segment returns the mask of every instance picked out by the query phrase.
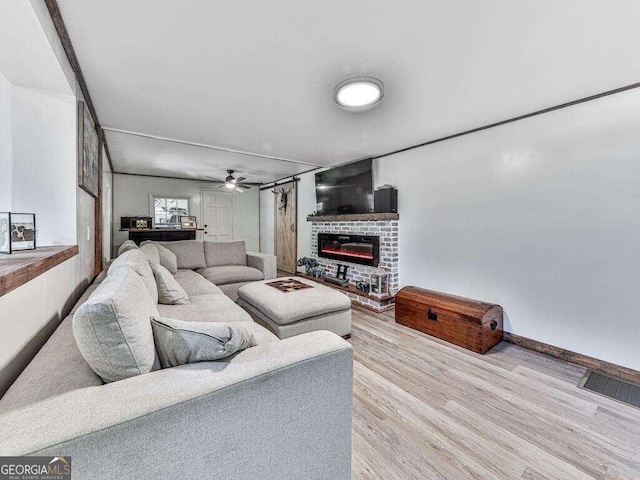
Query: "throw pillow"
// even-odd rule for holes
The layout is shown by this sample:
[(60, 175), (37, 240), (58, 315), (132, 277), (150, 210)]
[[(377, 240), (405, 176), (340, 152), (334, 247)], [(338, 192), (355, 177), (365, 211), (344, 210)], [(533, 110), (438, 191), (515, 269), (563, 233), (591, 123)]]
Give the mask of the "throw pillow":
[(187, 294), (178, 282), (168, 270), (160, 264), (149, 262), (155, 278), (158, 292), (158, 301), (160, 304), (173, 305), (182, 305), (191, 303)]
[(127, 251), (135, 249), (139, 248), (138, 247), (132, 240), (128, 240), (123, 243), (120, 246), (118, 250), (118, 256), (119, 256)]
[(238, 265), (247, 266), (247, 257), (245, 243), (244, 241), (222, 242), (212, 242), (206, 241), (204, 244), (205, 257), (207, 266), (217, 266)]
[(152, 318), (152, 327), (156, 346), (162, 367), (167, 368), (197, 362), (218, 360), (255, 345), (256, 343), (252, 333), (244, 327), (231, 324), (208, 322), (188, 322), (166, 318)]
[(155, 242), (150, 241), (146, 241), (141, 243), (141, 247), (148, 244), (153, 244), (157, 248), (159, 255), (159, 263), (164, 267), (168, 269), (170, 273), (175, 274), (178, 270), (177, 262), (177, 258), (175, 254), (171, 251), (160, 244)]

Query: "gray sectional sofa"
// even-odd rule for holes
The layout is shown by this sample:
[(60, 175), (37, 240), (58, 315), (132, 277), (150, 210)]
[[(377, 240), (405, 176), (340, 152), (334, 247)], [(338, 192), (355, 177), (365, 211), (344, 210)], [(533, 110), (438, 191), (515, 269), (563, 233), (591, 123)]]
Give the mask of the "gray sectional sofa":
[[(183, 270), (193, 270), (217, 286), (226, 294), (235, 301), (239, 287), (249, 282), (277, 278), (277, 265), (276, 256), (254, 252), (246, 252), (245, 241), (225, 242), (207, 242), (191, 240), (172, 242), (156, 242), (175, 253), (178, 259), (177, 268)], [(143, 242), (143, 245), (154, 242)]]
[[(195, 247), (170, 245), (181, 265), (199, 268), (177, 268), (174, 277), (191, 298), (188, 305), (157, 305), (144, 262), (149, 260), (137, 249), (122, 254), (107, 271), (101, 273), (76, 306), (74, 312), (84, 303), (109, 305), (144, 324), (151, 315), (200, 322), (229, 322), (244, 326), (253, 333), (256, 345), (225, 359), (151, 371), (104, 384), (79, 351), (72, 327), (73, 314), (64, 320), (0, 402), (0, 455), (68, 455), (72, 457), (73, 479), (191, 479), (316, 479), (337, 480), (350, 478), (352, 386), (352, 347), (335, 334), (322, 330), (281, 340), (257, 323), (223, 291), (225, 284), (232, 296), (240, 284), (249, 281), (237, 264), (216, 265), (211, 246), (205, 265), (190, 264)], [(265, 275), (272, 275), (269, 256), (247, 254), (247, 266)], [(227, 282), (219, 287), (206, 278), (221, 278)], [(78, 315), (93, 311), (82, 306)]]

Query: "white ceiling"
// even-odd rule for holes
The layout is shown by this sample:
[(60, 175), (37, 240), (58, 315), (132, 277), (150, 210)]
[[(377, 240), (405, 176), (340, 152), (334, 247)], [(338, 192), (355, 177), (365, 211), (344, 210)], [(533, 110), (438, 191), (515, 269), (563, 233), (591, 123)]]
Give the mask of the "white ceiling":
[[(637, 26), (640, 4), (637, 0), (564, 0), (453, 0), (445, 1), (411, 0), (367, 0), (307, 2), (296, 0), (275, 0), (268, 2), (214, 2), (203, 0), (113, 0), (101, 2), (58, 0), (102, 125), (106, 127), (280, 157), (321, 165), (330, 165), (385, 152), (523, 114), (640, 81), (640, 37)], [(171, 175), (192, 176), (237, 165), (259, 182), (300, 171), (300, 164), (246, 156), (238, 157), (179, 144), (168, 147), (165, 141), (145, 141), (122, 134), (108, 136), (116, 171), (152, 172), (159, 168)], [(333, 87), (342, 80), (355, 75), (375, 76), (386, 84), (385, 99), (377, 109), (359, 115), (339, 110), (332, 100)]]
[(314, 166), (217, 150), (195, 145), (187, 145), (176, 142), (106, 130), (105, 134), (116, 172), (123, 173), (208, 180), (212, 177), (221, 180), (227, 177), (227, 169), (234, 169), (238, 175), (247, 178), (246, 183), (267, 183), (294, 174), (299, 174), (314, 168)]
[(11, 83), (22, 86), (64, 94), (72, 94), (72, 90), (55, 55), (44, 31), (30, 2), (23, 0), (0, 0), (0, 71)]

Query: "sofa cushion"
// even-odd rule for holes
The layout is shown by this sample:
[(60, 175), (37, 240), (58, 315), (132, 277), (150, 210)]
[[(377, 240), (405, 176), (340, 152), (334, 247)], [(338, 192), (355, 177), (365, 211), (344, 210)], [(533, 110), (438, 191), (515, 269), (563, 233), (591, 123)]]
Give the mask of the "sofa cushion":
[(232, 265), (240, 265), (247, 266), (247, 261), (245, 241), (222, 242), (214, 242), (204, 241), (204, 246), (206, 265), (206, 267)]
[(279, 280), (294, 279), (313, 287), (290, 292), (283, 292), (267, 284), (273, 280), (250, 283), (241, 287), (238, 291), (238, 298), (254, 307), (278, 325), (286, 325), (306, 318), (323, 315), (351, 308), (351, 302), (347, 295), (334, 289), (300, 277), (286, 277)]
[(215, 294), (208, 294), (190, 298), (191, 303), (186, 305), (157, 305), (160, 316), (186, 321), (207, 322), (205, 321), (220, 322), (252, 321), (250, 315), (242, 308), (236, 304), (225, 295)]
[(182, 240), (184, 241), (164, 242), (154, 242), (165, 247), (176, 255), (177, 259), (177, 268), (180, 269), (194, 269), (193, 270), (206, 267), (206, 263), (204, 251), (203, 242), (195, 240)]
[(226, 266), (209, 267), (197, 270), (198, 273), (211, 282), (220, 285), (235, 283), (257, 281), (264, 279), (264, 274), (259, 270), (251, 267), (238, 265), (228, 265)]
[(235, 324), (240, 325), (251, 331), (254, 337), (256, 345), (262, 345), (268, 343), (279, 342), (280, 340), (276, 335), (266, 328), (252, 320), (253, 321), (239, 322)]
[(153, 318), (152, 325), (156, 347), (163, 369), (191, 363), (220, 360), (252, 346), (256, 344), (252, 333), (239, 324), (200, 322), (188, 322), (167, 318)]
[(177, 271), (174, 277), (176, 280), (183, 288), (190, 298), (200, 295), (211, 294), (223, 294), (222, 290), (218, 287), (193, 270), (182, 269)]
[(158, 293), (155, 279), (146, 255), (139, 249), (130, 250), (121, 255), (113, 262), (108, 271), (108, 275), (109, 275), (118, 270), (125, 268), (131, 269), (141, 276), (147, 289), (151, 295), (154, 303), (158, 303)]
[(147, 243), (138, 247), (146, 256), (150, 263), (160, 264), (160, 256), (158, 246), (152, 243)]
[(89, 365), (105, 382), (111, 382), (150, 372), (159, 368), (159, 364), (156, 354), (150, 320), (151, 317), (159, 317), (159, 312), (140, 275), (130, 268), (121, 268), (110, 273), (106, 280), (102, 282), (91, 297), (80, 307), (73, 317), (73, 330), (78, 348)]
[(19, 408), (68, 392), (94, 386), (98, 386), (104, 384), (99, 376), (92, 370), (79, 351), (73, 334), (72, 323), (73, 316), (68, 316), (61, 323), (37, 354), (5, 394), (0, 401), (0, 413)]
[(158, 263), (150, 263), (151, 268), (155, 277), (158, 291), (158, 302), (161, 304), (176, 305), (190, 303), (188, 295), (167, 269)]
[(121, 244), (118, 250), (118, 256), (119, 256), (126, 252), (130, 250), (137, 249), (138, 247), (136, 243), (131, 240), (127, 240)]

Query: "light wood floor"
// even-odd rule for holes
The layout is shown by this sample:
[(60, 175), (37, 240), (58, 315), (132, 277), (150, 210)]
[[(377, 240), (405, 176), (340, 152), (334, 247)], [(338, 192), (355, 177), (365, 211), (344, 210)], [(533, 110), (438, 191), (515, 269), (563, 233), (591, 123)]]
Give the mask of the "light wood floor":
[(395, 323), (393, 313), (375, 314), (355, 308), (353, 318), (354, 376), (353, 479), (447, 479), (524, 479), (528, 480), (573, 479), (629, 480), (640, 479), (640, 411), (575, 387), (585, 372), (584, 368), (503, 342), (484, 356), (456, 347)]

